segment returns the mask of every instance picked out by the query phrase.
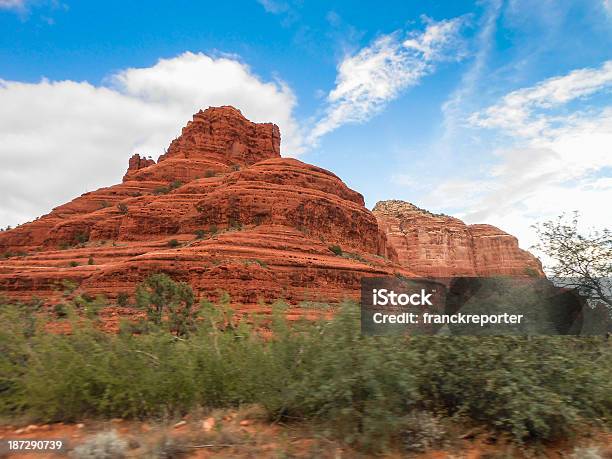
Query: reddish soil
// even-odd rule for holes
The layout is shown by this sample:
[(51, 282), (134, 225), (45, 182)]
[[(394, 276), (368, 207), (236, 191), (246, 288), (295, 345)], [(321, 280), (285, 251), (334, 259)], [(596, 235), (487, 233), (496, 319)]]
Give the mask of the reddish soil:
[[(438, 450), (431, 450), (420, 453), (406, 453), (396, 449), (382, 455), (368, 455), (334, 441), (323, 438), (304, 425), (272, 424), (242, 415), (240, 411), (216, 411), (204, 416), (190, 416), (170, 422), (141, 422), (116, 419), (108, 421), (87, 421), (71, 424), (58, 423), (42, 425), (12, 426), (0, 426), (0, 440), (13, 439), (62, 439), (67, 445), (68, 451), (89, 440), (97, 433), (113, 430), (127, 443), (127, 458), (139, 458), (152, 457), (152, 451), (161, 444), (164, 438), (169, 438), (185, 452), (183, 457), (196, 458), (272, 458), (284, 457), (307, 458), (357, 458), (382, 457), (386, 458), (451, 459), (530, 458), (561, 459), (571, 457), (578, 448), (596, 448), (603, 459), (612, 459), (612, 434), (603, 432), (591, 432), (572, 441), (567, 440), (545, 445), (521, 447), (485, 433), (466, 437), (458, 433), (455, 439), (450, 438), (450, 445)], [(10, 453), (7, 458), (50, 458), (61, 457), (58, 453)]]

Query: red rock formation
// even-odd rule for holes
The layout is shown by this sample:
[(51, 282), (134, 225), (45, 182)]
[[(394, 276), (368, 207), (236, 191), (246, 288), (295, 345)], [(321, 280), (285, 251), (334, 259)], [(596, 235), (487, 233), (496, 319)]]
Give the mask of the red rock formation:
[[(365, 208), (363, 196), (348, 188), (335, 174), (299, 161), (280, 157), (280, 135), (276, 125), (250, 123), (233, 107), (220, 107), (198, 112), (157, 163), (134, 154), (122, 184), (84, 194), (34, 222), (0, 234), (0, 252), (27, 253), (0, 262), (0, 289), (14, 297), (24, 299), (34, 296), (45, 298), (62, 297), (62, 280), (68, 279), (79, 285), (79, 291), (115, 297), (122, 292), (131, 292), (149, 274), (162, 271), (191, 284), (199, 295), (217, 298), (222, 290), (230, 292), (234, 302), (257, 308), (259, 303), (283, 298), (293, 304), (304, 302), (337, 302), (358, 296), (360, 279), (366, 275), (412, 274), (397, 264), (395, 251), (389, 248), (373, 214)], [(342, 247), (343, 255), (336, 255), (329, 248), (336, 245)]]
[[(79, 285), (75, 293), (102, 294), (113, 300), (121, 293), (132, 293), (137, 284), (152, 273), (164, 272), (191, 285), (199, 296), (217, 299), (223, 290), (229, 292), (234, 304), (241, 304), (248, 310), (266, 309), (265, 304), (281, 298), (294, 305), (316, 302), (337, 302), (359, 296), (360, 281), (364, 276), (423, 275), (523, 274), (526, 267), (542, 270), (532, 256), (518, 249), (515, 238), (487, 225), (467, 226), (455, 218), (434, 216), (404, 203), (390, 202), (378, 204), (374, 214), (365, 208), (363, 198), (330, 172), (294, 159), (280, 158), (280, 132), (274, 124), (253, 124), (232, 107), (220, 107), (198, 112), (157, 162), (133, 155), (122, 183), (83, 195), (31, 223), (0, 233), (0, 252), (11, 255), (0, 262), (0, 293), (25, 300), (35, 296), (58, 302), (66, 293), (66, 279)], [(107, 312), (115, 318), (125, 311), (114, 309)], [(338, 245), (344, 253), (337, 254), (330, 249)], [(295, 314), (305, 311), (296, 307)]]
[(155, 161), (153, 159), (141, 158), (139, 154), (134, 154), (129, 160), (128, 170), (127, 171), (123, 178), (124, 182), (132, 179), (136, 172), (144, 168), (155, 164)]
[(390, 245), (396, 250), (400, 263), (418, 275), (439, 277), (508, 275), (515, 276), (543, 275), (541, 264), (534, 256), (518, 247), (518, 242), (516, 238), (490, 225), (467, 225), (459, 219), (441, 214), (433, 214), (404, 201), (391, 200), (377, 203), (373, 211), (386, 234)]

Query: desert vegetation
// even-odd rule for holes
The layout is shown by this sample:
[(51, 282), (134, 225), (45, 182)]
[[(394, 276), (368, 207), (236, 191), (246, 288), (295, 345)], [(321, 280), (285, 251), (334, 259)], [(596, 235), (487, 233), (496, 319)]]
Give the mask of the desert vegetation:
[(593, 304), (600, 303), (605, 304), (612, 318), (612, 231), (606, 228), (600, 229), (591, 229), (587, 232), (579, 230), (579, 214), (576, 210), (570, 219), (567, 215), (561, 215), (555, 220), (550, 220), (534, 226), (540, 242), (532, 247), (546, 255), (552, 260), (547, 269), (557, 284), (570, 289), (574, 289)]
[(184, 184), (179, 180), (175, 180), (165, 186), (160, 186), (155, 188), (153, 192), (156, 195), (160, 195), (169, 193), (174, 190), (182, 186)]
[(3, 301), (0, 310), (0, 415), (5, 419), (26, 418), (34, 422), (76, 421), (84, 417), (145, 419), (183, 415), (195, 409), (232, 409), (255, 404), (261, 408), (267, 421), (287, 424), (304, 423), (315, 426), (322, 435), (363, 450), (378, 452), (394, 447), (412, 451), (449, 441), (448, 426), (457, 423), (498, 433), (520, 444), (563, 439), (586, 427), (609, 428), (612, 409), (612, 349), (604, 337), (367, 337), (360, 334), (359, 307), (346, 302), (331, 320), (289, 322), (284, 315), (284, 304), (275, 304), (273, 316), (234, 317), (226, 297), (219, 305), (203, 300), (197, 306), (191, 288), (162, 274), (151, 277), (137, 289), (135, 306), (147, 312), (141, 323), (125, 323), (117, 334), (101, 332), (95, 313), (106, 304), (99, 298), (80, 297), (55, 309), (53, 320), (68, 323), (70, 334), (48, 332), (47, 317), (28, 306)]

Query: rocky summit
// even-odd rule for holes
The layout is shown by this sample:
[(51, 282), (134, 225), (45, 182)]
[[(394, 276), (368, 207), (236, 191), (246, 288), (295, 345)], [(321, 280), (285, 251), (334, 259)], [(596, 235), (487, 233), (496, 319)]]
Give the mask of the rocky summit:
[(214, 300), (227, 291), (236, 307), (251, 310), (266, 309), (270, 303), (280, 298), (295, 306), (310, 302), (337, 302), (358, 297), (361, 277), (395, 275), (512, 275), (543, 274), (538, 260), (518, 248), (517, 239), (489, 225), (466, 225), (455, 218), (430, 214), (407, 203), (392, 201), (379, 203), (372, 212), (365, 207), (362, 195), (348, 188), (336, 175), (324, 169), (280, 156), (280, 133), (277, 125), (251, 123), (234, 107), (217, 107), (198, 112), (158, 160), (133, 155), (122, 183), (82, 195), (32, 222), (0, 233), (0, 291), (10, 297), (23, 300), (38, 297), (56, 301), (65, 293), (66, 282), (89, 295), (103, 294), (111, 300), (133, 293), (135, 286), (152, 273), (164, 272), (191, 285), (199, 296)]

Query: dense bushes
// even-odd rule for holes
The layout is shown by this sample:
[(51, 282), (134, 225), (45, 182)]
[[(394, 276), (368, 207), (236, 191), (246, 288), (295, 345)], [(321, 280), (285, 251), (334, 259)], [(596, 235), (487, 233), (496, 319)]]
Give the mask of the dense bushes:
[(147, 322), (143, 325), (153, 325), (157, 327), (165, 326), (168, 331), (178, 336), (185, 335), (195, 327), (195, 312), (193, 308), (195, 298), (192, 290), (188, 284), (174, 281), (165, 274), (161, 273), (152, 275), (136, 289), (136, 303), (139, 308), (145, 310), (147, 315)]
[[(91, 321), (68, 314), (74, 331), (70, 336), (44, 332), (42, 323), (32, 328), (31, 316), (18, 307), (3, 304), (0, 315), (0, 415), (11, 417), (24, 414), (39, 420), (76, 420), (85, 416), (128, 417), (162, 416), (185, 413), (197, 406), (222, 407), (251, 403), (263, 404), (271, 419), (310, 420), (341, 440), (370, 449), (381, 449), (392, 440), (414, 448), (429, 441), (427, 435), (442, 435), (437, 415), (464, 417), (522, 440), (529, 438), (550, 439), (569, 432), (580, 423), (609, 423), (612, 406), (612, 353), (608, 343), (599, 338), (439, 337), (364, 337), (360, 335), (358, 307), (347, 303), (332, 321), (286, 323), (281, 309), (263, 324), (271, 328), (273, 338), (264, 339), (256, 330), (263, 327), (256, 317), (236, 324), (229, 307), (202, 303), (196, 328), (185, 328), (180, 338), (166, 327), (154, 327), (140, 336), (124, 332), (116, 335), (101, 333)], [(138, 303), (155, 302), (156, 289), (166, 281), (161, 278), (141, 288)], [(184, 305), (186, 292), (171, 289), (174, 296), (157, 303)], [(437, 432), (419, 433), (417, 419), (427, 419)], [(154, 307), (152, 321), (159, 318)]]

